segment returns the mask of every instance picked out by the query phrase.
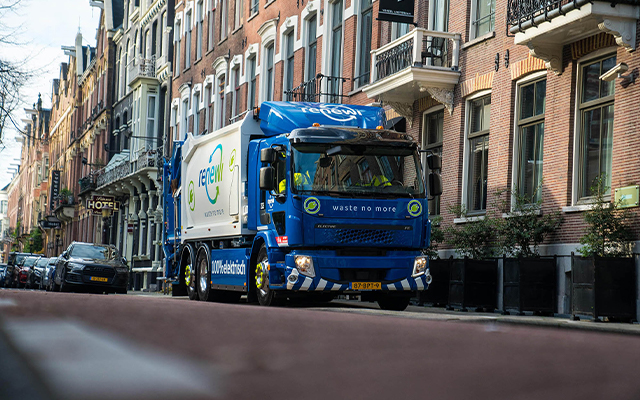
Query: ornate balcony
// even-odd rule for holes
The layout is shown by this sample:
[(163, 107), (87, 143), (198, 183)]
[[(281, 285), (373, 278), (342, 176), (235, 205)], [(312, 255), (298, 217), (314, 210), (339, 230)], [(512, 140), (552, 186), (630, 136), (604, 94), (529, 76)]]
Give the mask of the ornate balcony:
[(124, 178), (131, 174), (132, 170), (131, 164), (129, 161), (129, 153), (122, 154), (117, 155), (110, 161), (108, 165), (99, 171), (96, 183), (98, 189)]
[(398, 105), (398, 108), (411, 107), (414, 101), (424, 97), (430, 95), (451, 109), (453, 101), (453, 88), (458, 83), (460, 74), (458, 70), (459, 60), (459, 51), (461, 35), (456, 33), (432, 31), (421, 28), (416, 28), (407, 34), (371, 52), (372, 56), (370, 84), (362, 88), (368, 97), (373, 99), (377, 98), (386, 103)]
[(507, 10), (507, 22), (509, 31), (515, 35), (514, 43), (528, 46), (532, 55), (545, 61), (548, 68), (559, 74), (562, 72), (562, 50), (563, 46), (604, 32), (612, 34), (616, 43), (630, 51), (636, 49), (636, 28), (637, 22), (640, 17), (640, 7), (636, 0), (604, 1), (574, 0), (509, 0)]
[(143, 58), (139, 56), (133, 59), (128, 65), (128, 72), (129, 80), (128, 85), (133, 86), (139, 79), (146, 78), (153, 79), (157, 84), (156, 73), (156, 59), (154, 55), (150, 58)]
[(342, 93), (342, 84), (347, 81), (347, 78), (326, 76), (322, 74), (319, 74), (311, 80), (303, 83), (290, 91), (285, 91), (286, 101), (318, 102), (337, 103), (341, 103), (341, 99), (345, 97)]
[(59, 195), (54, 201), (54, 205), (53, 210), (56, 216), (59, 220), (67, 222), (72, 220), (75, 214), (75, 205), (76, 203), (73, 194), (69, 194), (67, 195)]
[(84, 177), (79, 180), (79, 195), (82, 195), (86, 193), (96, 189), (96, 177), (94, 173), (92, 173)]

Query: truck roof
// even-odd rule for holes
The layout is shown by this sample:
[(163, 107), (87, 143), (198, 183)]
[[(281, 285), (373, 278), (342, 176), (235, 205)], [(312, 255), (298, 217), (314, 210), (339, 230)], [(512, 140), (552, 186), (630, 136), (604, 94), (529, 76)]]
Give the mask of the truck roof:
[(354, 127), (369, 129), (374, 129), (379, 126), (384, 126), (386, 122), (385, 111), (379, 107), (352, 105), (302, 102), (265, 102), (261, 105), (259, 114), (261, 130), (268, 136), (274, 136), (285, 133), (289, 133), (296, 129), (310, 127), (315, 123), (322, 125)]
[(353, 144), (377, 144), (389, 146), (415, 146), (416, 144), (411, 136), (405, 133), (388, 130), (370, 129), (364, 129), (348, 127), (320, 127), (296, 129), (287, 137), (294, 143), (330, 143), (347, 142)]

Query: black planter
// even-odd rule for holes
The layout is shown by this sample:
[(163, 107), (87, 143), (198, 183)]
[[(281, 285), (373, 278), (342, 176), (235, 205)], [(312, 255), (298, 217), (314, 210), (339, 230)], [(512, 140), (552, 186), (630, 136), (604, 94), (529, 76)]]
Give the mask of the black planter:
[(597, 320), (601, 317), (630, 321), (634, 321), (636, 317), (636, 283), (635, 262), (634, 258), (621, 258), (581, 257), (572, 255), (572, 319), (578, 319), (580, 315), (588, 315)]
[(465, 258), (466, 259), (455, 259), (451, 261), (450, 268), (449, 295), (448, 308), (459, 308), (465, 311), (467, 308), (486, 309), (492, 312), (497, 308), (497, 272), (498, 264), (497, 260), (477, 260)]
[(437, 259), (429, 260), (429, 267), (430, 273), (433, 279), (427, 290), (419, 292), (419, 300), (420, 304), (429, 303), (435, 306), (444, 306), (448, 303), (449, 293), (450, 265), (453, 258), (452, 257), (448, 259)]
[(525, 311), (531, 311), (552, 316), (557, 310), (556, 286), (557, 268), (556, 257), (537, 257), (535, 258), (503, 258), (503, 306), (505, 313), (515, 311), (521, 314)]

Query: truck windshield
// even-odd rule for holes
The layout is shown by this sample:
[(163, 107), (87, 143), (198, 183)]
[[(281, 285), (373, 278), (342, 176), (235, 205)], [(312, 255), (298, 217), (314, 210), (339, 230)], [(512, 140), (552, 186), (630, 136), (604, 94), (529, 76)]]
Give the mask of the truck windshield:
[(294, 180), (292, 187), (294, 192), (298, 193), (335, 196), (390, 197), (424, 197), (425, 193), (418, 155), (414, 148), (389, 146), (353, 144), (332, 144), (302, 143), (293, 146), (292, 156), (292, 165)]

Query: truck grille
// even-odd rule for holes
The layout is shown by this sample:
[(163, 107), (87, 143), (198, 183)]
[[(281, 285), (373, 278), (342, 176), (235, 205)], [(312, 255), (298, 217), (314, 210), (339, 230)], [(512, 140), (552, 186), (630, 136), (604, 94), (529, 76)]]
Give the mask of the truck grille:
[(333, 241), (340, 244), (391, 244), (394, 239), (394, 231), (376, 230), (354, 229), (338, 229), (333, 232), (328, 232), (332, 237)]
[(389, 270), (387, 269), (354, 269), (342, 268), (344, 269), (339, 269), (340, 279), (341, 282), (375, 282), (384, 281), (386, 277)]

